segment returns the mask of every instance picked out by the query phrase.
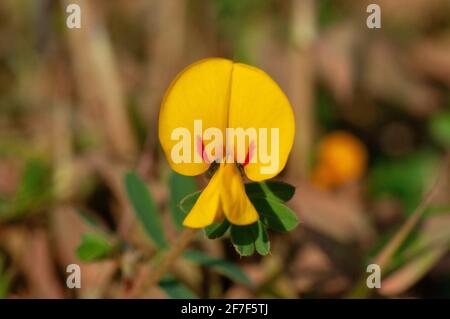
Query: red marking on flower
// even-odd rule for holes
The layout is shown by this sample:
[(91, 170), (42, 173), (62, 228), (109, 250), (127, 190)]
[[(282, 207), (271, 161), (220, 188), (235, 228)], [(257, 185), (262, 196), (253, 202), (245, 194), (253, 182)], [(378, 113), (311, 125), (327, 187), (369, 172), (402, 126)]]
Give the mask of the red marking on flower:
[(246, 155), (245, 162), (244, 160), (243, 166), (247, 166), (253, 157), (255, 148), (255, 145), (253, 141), (251, 141), (248, 151)]
[(206, 163), (210, 163), (210, 162), (206, 153), (205, 152), (205, 146), (203, 140), (201, 136), (197, 136), (197, 151), (198, 151), (201, 153), (199, 154)]

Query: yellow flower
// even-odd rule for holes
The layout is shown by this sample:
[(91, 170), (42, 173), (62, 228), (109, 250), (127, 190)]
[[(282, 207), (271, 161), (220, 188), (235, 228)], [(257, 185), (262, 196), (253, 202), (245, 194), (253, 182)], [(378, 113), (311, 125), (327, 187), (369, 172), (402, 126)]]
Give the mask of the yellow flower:
[(162, 103), (159, 118), (159, 137), (163, 150), (172, 169), (180, 174), (192, 176), (204, 173), (214, 161), (220, 163), (218, 169), (183, 222), (186, 227), (201, 228), (226, 217), (229, 222), (236, 225), (248, 225), (257, 221), (259, 216), (246, 194), (242, 177), (238, 165), (242, 167), (249, 180), (260, 181), (274, 177), (284, 168), (293, 143), (295, 128), (293, 112), (288, 99), (276, 83), (264, 72), (258, 68), (224, 59), (212, 58), (199, 61), (189, 66), (177, 76), (168, 89)]

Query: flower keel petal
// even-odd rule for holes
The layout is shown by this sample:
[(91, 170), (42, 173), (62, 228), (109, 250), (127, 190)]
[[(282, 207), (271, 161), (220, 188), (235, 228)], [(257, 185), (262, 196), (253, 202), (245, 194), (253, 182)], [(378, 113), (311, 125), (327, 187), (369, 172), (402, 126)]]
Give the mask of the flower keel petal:
[(233, 164), (223, 164), (220, 169), (223, 170), (221, 199), (223, 211), (226, 217), (232, 224), (239, 225), (246, 225), (254, 223), (259, 219), (259, 215), (250, 201), (245, 192), (245, 188), (237, 166)]

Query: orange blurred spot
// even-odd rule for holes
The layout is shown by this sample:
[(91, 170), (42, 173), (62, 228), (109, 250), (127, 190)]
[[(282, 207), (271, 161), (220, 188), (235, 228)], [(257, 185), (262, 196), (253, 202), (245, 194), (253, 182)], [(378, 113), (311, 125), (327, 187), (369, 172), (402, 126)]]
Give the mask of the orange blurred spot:
[(311, 179), (313, 184), (319, 187), (328, 189), (340, 186), (349, 182), (355, 181), (362, 177), (365, 172), (367, 164), (367, 153), (365, 145), (358, 139), (349, 133), (342, 131), (336, 131), (324, 137), (319, 144), (318, 149), (318, 160), (312, 173)]

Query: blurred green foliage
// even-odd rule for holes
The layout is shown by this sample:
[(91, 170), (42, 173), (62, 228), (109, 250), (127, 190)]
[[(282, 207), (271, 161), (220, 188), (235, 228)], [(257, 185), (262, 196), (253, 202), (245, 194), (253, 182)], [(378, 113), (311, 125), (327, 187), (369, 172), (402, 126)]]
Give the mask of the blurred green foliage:
[(374, 196), (378, 198), (386, 196), (398, 199), (402, 204), (405, 210), (405, 214), (410, 214), (418, 205), (422, 199), (426, 187), (432, 177), (435, 176), (438, 160), (438, 156), (434, 151), (427, 149), (423, 149), (400, 158), (394, 158), (382, 159), (375, 163), (370, 174), (370, 188)]
[(317, 2), (318, 4), (318, 19), (320, 26), (325, 27), (329, 26), (338, 21), (342, 19), (344, 13), (340, 10), (342, 6), (334, 0), (322, 0)]
[(6, 267), (6, 262), (4, 257), (1, 253), (0, 256), (0, 299), (6, 298), (9, 290), (9, 288), (12, 278), (11, 274)]
[(163, 289), (168, 296), (169, 297), (173, 299), (196, 299), (198, 298), (194, 292), (193, 292), (188, 288), (177, 280), (177, 279), (170, 275), (167, 275), (163, 277), (159, 283), (160, 288)]
[[(129, 172), (125, 175), (124, 182), (127, 194), (137, 217), (145, 229), (148, 236), (155, 244), (156, 252), (154, 257), (151, 262), (156, 263), (160, 262), (162, 255), (170, 246), (166, 239), (164, 229), (162, 228), (161, 215), (145, 182), (137, 175), (133, 172)], [(83, 261), (89, 262), (112, 257), (115, 252), (122, 252), (130, 247), (124, 243), (120, 246), (121, 250), (115, 249), (119, 246), (111, 244), (111, 240), (104, 234), (96, 220), (92, 219), (91, 216), (83, 211), (79, 211), (85, 221), (90, 225), (100, 230), (98, 233), (89, 233), (83, 235), (76, 251), (78, 258)], [(189, 250), (184, 252), (182, 256), (187, 260), (202, 266), (208, 267), (235, 282), (246, 285), (252, 285), (251, 281), (245, 273), (236, 265), (223, 259), (212, 257), (199, 251), (193, 250)], [(197, 298), (196, 294), (188, 288), (176, 278), (167, 274), (159, 282), (159, 286), (170, 298)], [(196, 189), (193, 178), (189, 178), (173, 173), (169, 179), (169, 184), (173, 201), (187, 192)], [(171, 208), (177, 207), (178, 209), (172, 211), (174, 224), (179, 223), (184, 218), (184, 214), (182, 205), (176, 205)], [(190, 205), (193, 205), (201, 192), (195, 192), (186, 197), (195, 199)], [(284, 191), (284, 198), (291, 196)], [(174, 216), (178, 213), (181, 216)], [(258, 251), (263, 251), (261, 247)]]
[(79, 259), (86, 262), (91, 261), (102, 259), (109, 257), (113, 253), (113, 248), (105, 237), (97, 233), (86, 233), (81, 237), (81, 242), (77, 248), (76, 253)]
[(147, 188), (147, 186), (144, 181), (133, 172), (128, 172), (125, 177), (125, 186), (127, 193), (136, 215), (147, 233), (154, 243), (159, 248), (166, 248), (168, 245), (165, 237), (161, 219), (156, 204)]
[(225, 0), (214, 1), (214, 5), (220, 36), (228, 40), (233, 46), (232, 50), (234, 60), (245, 63), (250, 63), (254, 59), (251, 55), (251, 50), (248, 46), (249, 42), (247, 38), (247, 34), (254, 18), (265, 8), (270, 4), (270, 0), (249, 0), (245, 1)]
[(438, 144), (446, 149), (450, 149), (450, 111), (446, 110), (441, 112), (434, 114), (430, 120), (429, 127), (431, 135)]
[(50, 167), (42, 160), (38, 158), (31, 158), (26, 161), (24, 169), (17, 188), (12, 198), (8, 199), (6, 197), (0, 200), (0, 220), (12, 219), (21, 217), (26, 214), (39, 211), (43, 207), (51, 201), (53, 192)]
[(182, 223), (186, 215), (184, 211), (180, 208), (179, 204), (182, 199), (188, 195), (195, 192), (197, 188), (193, 177), (181, 175), (175, 172), (171, 172), (169, 178), (170, 199), (169, 203), (170, 209), (174, 223), (176, 227), (179, 231), (183, 229)]

